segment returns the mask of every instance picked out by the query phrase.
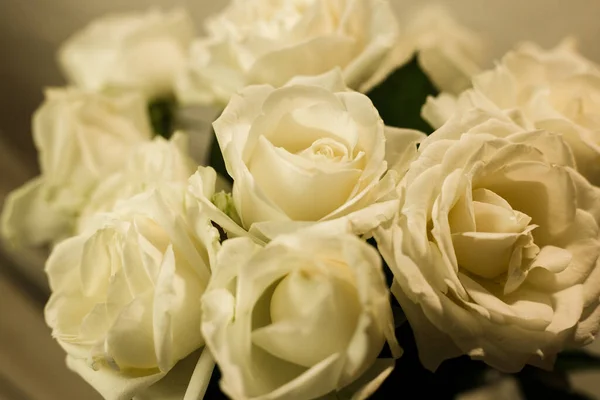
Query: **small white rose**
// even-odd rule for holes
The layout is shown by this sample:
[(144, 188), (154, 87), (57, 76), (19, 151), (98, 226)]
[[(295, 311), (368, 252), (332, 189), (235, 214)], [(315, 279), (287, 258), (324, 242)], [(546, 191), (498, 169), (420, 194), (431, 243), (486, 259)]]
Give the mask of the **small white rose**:
[(190, 176), (197, 170), (197, 166), (189, 155), (188, 142), (188, 136), (181, 132), (176, 132), (169, 141), (159, 136), (150, 141), (141, 144), (134, 149), (122, 168), (102, 181), (95, 189), (86, 203), (78, 218), (78, 231), (81, 232), (84, 228), (87, 220), (97, 213), (111, 211), (118, 201), (127, 199), (135, 195), (151, 189), (186, 184)]
[(347, 90), (338, 70), (320, 76), (294, 79), (287, 85), (278, 89), (265, 85), (250, 86), (235, 95), (220, 117), (213, 124), (228, 172), (233, 179), (233, 200), (243, 227), (259, 238), (270, 239), (279, 234), (293, 231), (301, 227), (326, 222), (339, 226), (352, 225), (355, 234), (366, 234), (383, 221), (392, 218), (397, 206), (395, 188), (398, 175), (404, 172), (416, 150), (415, 143), (424, 136), (419, 132), (386, 128), (373, 105), (365, 95)]
[(531, 43), (525, 43), (505, 55), (497, 67), (473, 78), (473, 90), (469, 90), (457, 98), (445, 93), (436, 98), (429, 99), (423, 110), (423, 116), (435, 127), (439, 127), (455, 112), (464, 112), (473, 107), (487, 108), (494, 107), (501, 109), (517, 123), (526, 129), (542, 129), (562, 134), (574, 152), (578, 170), (589, 180), (596, 185), (600, 185), (600, 91), (600, 67), (577, 53), (573, 40), (566, 40), (555, 48), (546, 51)]
[(341, 389), (353, 382), (374, 364), (386, 340), (395, 356), (399, 356), (401, 352), (394, 335), (394, 323), (379, 255), (372, 247), (350, 234), (331, 236), (308, 232), (280, 236), (263, 248), (246, 238), (226, 240), (218, 256), (211, 281), (202, 300), (202, 330), (208, 347), (215, 358), (222, 374), (221, 389), (233, 399), (313, 399)]
[(58, 56), (60, 64), (69, 81), (80, 87), (95, 91), (110, 89), (139, 89), (149, 98), (172, 94), (175, 76), (179, 70), (185, 68), (188, 49), (194, 35), (194, 27), (190, 16), (182, 10), (174, 10), (167, 12), (152, 9), (142, 13), (134, 13), (106, 16), (93, 22), (67, 40), (59, 50)]
[(397, 21), (387, 0), (284, 0), (275, 2), (268, 0), (234, 0), (227, 8), (206, 23), (207, 37), (196, 40), (191, 47), (189, 69), (177, 82), (177, 95), (183, 103), (209, 103), (226, 104), (233, 93), (250, 84), (264, 83), (276, 86), (282, 85), (295, 76), (320, 74), (339, 66), (349, 86), (358, 90), (375, 72), (397, 38)]
[(19, 244), (36, 245), (57, 240), (71, 234), (76, 217), (86, 202), (91, 192), (100, 181), (120, 168), (129, 154), (136, 146), (149, 140), (151, 136), (151, 130), (147, 116), (145, 103), (141, 96), (134, 94), (111, 96), (86, 92), (68, 87), (67, 89), (51, 89), (46, 92), (46, 100), (33, 116), (33, 139), (38, 152), (41, 175), (9, 194), (5, 202), (2, 217), (2, 234), (10, 240)]
[(403, 183), (403, 203), (396, 221), (377, 230), (375, 234), (381, 252), (396, 277), (393, 291), (402, 306), (414, 331), (422, 363), (433, 371), (444, 359), (467, 354), (503, 371), (516, 372), (528, 363), (550, 368), (557, 353), (570, 343), (584, 344), (592, 341), (600, 325), (600, 277), (599, 254), (600, 189), (593, 187), (576, 171), (570, 149), (560, 136), (542, 131), (526, 131), (501, 114), (495, 117), (476, 109), (466, 113), (457, 115), (421, 143), (418, 158), (412, 163)]
[[(209, 282), (211, 271), (210, 264), (220, 246), (218, 233), (202, 212), (187, 204), (184, 185), (179, 185), (179, 191), (173, 186), (167, 190), (153, 190), (140, 194), (120, 203), (111, 213), (97, 215), (94, 223), (88, 224), (85, 232), (60, 242), (54, 249), (47, 262), (46, 267), (52, 294), (45, 310), (45, 316), (53, 335), (68, 354), (67, 360), (69, 367), (79, 374), (107, 399), (128, 400), (165, 376), (177, 362), (202, 346), (204, 342), (200, 332), (201, 314), (200, 299)], [(207, 187), (214, 186), (215, 173), (205, 175)], [(210, 373), (203, 378), (210, 379)]]

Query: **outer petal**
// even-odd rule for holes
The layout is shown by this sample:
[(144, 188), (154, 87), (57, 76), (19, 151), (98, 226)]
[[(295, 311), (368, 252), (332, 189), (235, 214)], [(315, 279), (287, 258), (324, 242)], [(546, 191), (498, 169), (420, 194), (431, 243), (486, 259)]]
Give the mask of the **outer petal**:
[(133, 375), (129, 376), (113, 370), (109, 367), (102, 367), (96, 371), (91, 368), (85, 360), (75, 358), (67, 356), (67, 364), (70, 369), (77, 373), (99, 392), (106, 400), (129, 400), (134, 397), (137, 393), (145, 390), (163, 378), (166, 374), (158, 371), (140, 376)]
[(348, 64), (352, 58), (355, 45), (353, 39), (349, 37), (331, 35), (311, 39), (297, 45), (288, 47), (269, 53), (258, 59), (249, 72), (250, 80), (254, 82), (267, 82), (275, 86), (280, 86), (284, 84), (296, 75), (319, 75), (338, 66)]
[(10, 193), (5, 200), (2, 212), (2, 235), (16, 245), (26, 243), (37, 245), (59, 238), (69, 232), (70, 227), (68, 222), (71, 216), (64, 211), (54, 208), (48, 200), (43, 178), (39, 177), (30, 181), (20, 188)]
[[(251, 125), (256, 117), (261, 113), (263, 104), (268, 95), (273, 91), (272, 87), (265, 85), (259, 86), (251, 86), (246, 88), (236, 95), (232, 96), (231, 100), (219, 118), (213, 122), (213, 126), (229, 175), (236, 179), (239, 177), (237, 171), (241, 168), (239, 159), (247, 142)], [(227, 151), (228, 148), (232, 148), (231, 153), (230, 157)]]
[[(192, 276), (183, 269), (177, 271), (175, 256), (171, 246), (166, 251), (156, 285), (153, 314), (154, 326), (154, 339), (155, 351), (158, 357), (158, 366), (161, 371), (169, 371), (178, 360), (186, 356), (192, 351), (203, 345), (203, 340), (198, 330), (200, 323), (200, 313), (197, 294), (203, 292), (205, 288)], [(185, 346), (178, 346), (177, 343), (185, 343)], [(173, 336), (177, 332), (177, 339)]]
[(286, 83), (285, 86), (301, 85), (308, 86), (315, 86), (322, 87), (332, 92), (341, 92), (349, 90), (342, 74), (342, 70), (338, 67), (336, 67), (327, 72), (317, 75), (306, 76), (298, 75), (295, 76)]
[(365, 400), (372, 396), (393, 370), (395, 361), (392, 359), (378, 359), (370, 369), (366, 372), (359, 379), (336, 394), (338, 398), (348, 398), (352, 400)]
[(428, 96), (426, 101), (421, 110), (421, 116), (433, 127), (437, 129), (442, 126), (445, 122), (449, 120), (457, 109), (457, 99), (453, 95), (446, 93), (442, 93), (436, 97)]
[(425, 368), (431, 371), (435, 371), (443, 361), (457, 357), (462, 355), (462, 351), (454, 343), (449, 336), (432, 324), (423, 312), (419, 305), (414, 303), (405, 296), (399, 285), (396, 282), (392, 287), (392, 292), (400, 304), (410, 323), (415, 333), (415, 337), (419, 351), (419, 359)]
[[(398, 23), (394, 16), (394, 12), (391, 8), (389, 2), (371, 1), (366, 1), (350, 3), (358, 8), (354, 15), (362, 17), (368, 16), (369, 20), (356, 23), (349, 19), (346, 23), (349, 29), (361, 27), (357, 29), (365, 29), (369, 33), (363, 32), (369, 36), (367, 45), (356, 58), (351, 61), (344, 69), (344, 76), (346, 81), (350, 87), (365, 93), (373, 87), (373, 82), (367, 83), (368, 80), (375, 75), (381, 64), (391, 50), (399, 35)], [(371, 8), (368, 11), (364, 9), (366, 7)]]
[(197, 379), (204, 380), (206, 384), (211, 377), (212, 369), (206, 374), (193, 377), (196, 365), (200, 356), (200, 351), (196, 351), (177, 363), (164, 377), (146, 389), (141, 391), (135, 390), (136, 394), (132, 400), (182, 400), (187, 392), (188, 388), (191, 384), (190, 379)]
[(412, 17), (407, 28), (407, 34), (413, 37), (418, 51), (418, 60), (421, 67), (439, 89), (452, 93), (458, 93), (469, 86), (471, 77), (480, 71), (480, 65), (484, 50), (483, 40), (476, 33), (457, 23), (446, 9), (438, 5), (421, 7)]
[(389, 167), (387, 168), (395, 170), (402, 176), (408, 169), (410, 164), (417, 155), (417, 146), (426, 136), (424, 133), (413, 130), (401, 129), (390, 127), (385, 127), (386, 146), (385, 157)]

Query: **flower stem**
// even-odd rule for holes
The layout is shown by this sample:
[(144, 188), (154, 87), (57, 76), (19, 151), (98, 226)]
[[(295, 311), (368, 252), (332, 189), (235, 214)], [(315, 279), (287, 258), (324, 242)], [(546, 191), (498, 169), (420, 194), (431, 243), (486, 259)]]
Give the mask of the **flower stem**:
[(184, 400), (199, 400), (203, 399), (209, 384), (215, 364), (214, 359), (209, 349), (205, 346), (201, 354), (191, 377), (189, 385), (184, 396)]

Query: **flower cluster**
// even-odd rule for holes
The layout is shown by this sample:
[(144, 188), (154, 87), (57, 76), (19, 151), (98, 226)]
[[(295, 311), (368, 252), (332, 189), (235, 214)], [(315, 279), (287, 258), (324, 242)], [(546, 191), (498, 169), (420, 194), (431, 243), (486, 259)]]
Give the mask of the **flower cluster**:
[[(269, 399), (366, 398), (374, 394), (404, 357), (398, 330), (410, 326), (422, 367), (434, 372), (444, 361), (465, 355), (509, 374), (530, 365), (551, 369), (562, 350), (591, 343), (600, 327), (600, 187), (600, 67), (577, 53), (570, 40), (547, 52), (533, 44), (521, 44), (487, 72), (480, 68), (482, 40), (435, 6), (404, 21), (395, 18), (391, 2), (382, 0), (235, 0), (223, 11), (206, 22), (206, 36), (195, 39), (191, 19), (183, 10), (112, 16), (95, 22), (65, 42), (58, 55), (72, 86), (50, 90), (32, 121), (42, 174), (7, 196), (2, 214), (2, 235), (18, 246), (51, 245), (46, 271), (52, 292), (44, 313), (53, 335), (67, 353), (67, 364), (107, 399), (156, 398), (199, 399), (218, 378), (220, 391), (233, 399)], [(148, 104), (166, 99), (175, 104), (225, 106), (213, 125), (214, 147), (223, 165), (197, 165), (190, 150), (188, 133), (169, 127), (169, 138), (153, 135)], [(424, 119), (436, 130), (429, 135), (401, 125), (387, 126), (370, 96), (373, 90), (388, 93), (386, 110), (417, 101)], [(431, 92), (421, 93), (410, 82), (427, 81)], [(404, 384), (400, 375), (391, 385), (397, 391)]]

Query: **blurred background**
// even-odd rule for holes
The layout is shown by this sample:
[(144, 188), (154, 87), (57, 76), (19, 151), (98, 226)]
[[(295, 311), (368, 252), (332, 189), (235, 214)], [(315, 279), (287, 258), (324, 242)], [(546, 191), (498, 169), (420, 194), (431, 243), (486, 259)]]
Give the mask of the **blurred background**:
[[(183, 6), (193, 14), (200, 34), (203, 18), (225, 6), (226, 0), (130, 0), (126, 1), (106, 0), (1, 0), (0, 27), (0, 108), (0, 204), (7, 193), (38, 173), (37, 159), (30, 132), (30, 117), (42, 100), (44, 87), (65, 84), (55, 61), (56, 50), (65, 39), (93, 19), (104, 14), (143, 9), (153, 6), (168, 8)], [(83, 381), (66, 369), (63, 352), (53, 340), (44, 322), (42, 312), (48, 293), (43, 267), (45, 251), (33, 249), (17, 253), (4, 245), (0, 250), (0, 400), (100, 399), (98, 395)], [(600, 0), (507, 0), (501, 1), (461, 0), (432, 1), (424, 0), (391, 0), (399, 16), (424, 3), (442, 3), (452, 10), (459, 21), (484, 35), (489, 40), (488, 65), (492, 63), (516, 43), (523, 40), (533, 40), (546, 47), (553, 46), (566, 35), (578, 38), (582, 54), (600, 63), (600, 23)], [(581, 372), (572, 377), (574, 386), (600, 400), (600, 373)], [(600, 347), (597, 342), (592, 351)]]

